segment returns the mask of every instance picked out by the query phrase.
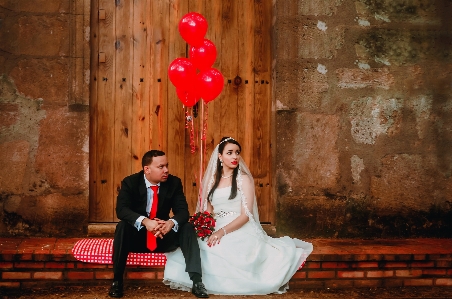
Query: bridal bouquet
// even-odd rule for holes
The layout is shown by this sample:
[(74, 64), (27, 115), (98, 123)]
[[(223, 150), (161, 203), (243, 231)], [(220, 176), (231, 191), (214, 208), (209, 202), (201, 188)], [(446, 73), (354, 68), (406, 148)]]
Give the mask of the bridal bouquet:
[(215, 224), (215, 220), (209, 212), (205, 211), (203, 212), (198, 212), (191, 216), (189, 220), (190, 223), (194, 226), (197, 236), (203, 240), (208, 237), (214, 232)]

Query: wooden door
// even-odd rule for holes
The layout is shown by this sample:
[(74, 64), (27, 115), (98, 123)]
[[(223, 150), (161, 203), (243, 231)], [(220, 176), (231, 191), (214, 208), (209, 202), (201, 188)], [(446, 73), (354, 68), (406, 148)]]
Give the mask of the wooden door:
[[(182, 179), (191, 212), (195, 210), (198, 187), (200, 153), (191, 154), (190, 131), (186, 129), (184, 109), (177, 97), (174, 86), (168, 80), (167, 69), (170, 62), (177, 57), (188, 57), (188, 46), (178, 33), (178, 23), (184, 14), (191, 11), (199, 12), (206, 17), (209, 26), (206, 37), (216, 45), (218, 54), (214, 67), (220, 70), (225, 78), (224, 89), (220, 96), (207, 105), (208, 115), (206, 122), (208, 126), (206, 141), (208, 159), (212, 150), (223, 136), (232, 136), (241, 143), (243, 157), (249, 166), (255, 178), (256, 190), (262, 222), (273, 223), (275, 205), (272, 193), (272, 141), (271, 39), (272, 0), (225, 0), (219, 1), (197, 0), (115, 0), (92, 0), (91, 42), (92, 51), (90, 143), (90, 222), (116, 222), (115, 210), (116, 198), (123, 177), (141, 170), (141, 156), (150, 149), (159, 149), (166, 152), (170, 165), (170, 172)], [(194, 126), (199, 129), (202, 116), (201, 106), (197, 106), (198, 114), (194, 119)]]

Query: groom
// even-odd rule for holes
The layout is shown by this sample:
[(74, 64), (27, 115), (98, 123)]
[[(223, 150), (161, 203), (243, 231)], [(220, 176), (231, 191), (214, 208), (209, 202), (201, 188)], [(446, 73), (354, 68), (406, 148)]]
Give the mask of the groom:
[[(185, 258), (186, 270), (193, 282), (192, 293), (198, 298), (209, 298), (202, 279), (200, 252), (196, 236), (193, 226), (188, 222), (189, 216), (188, 205), (183, 190), (181, 180), (177, 177), (169, 174), (167, 157), (164, 152), (157, 150), (151, 150), (144, 154), (142, 161), (142, 171), (124, 178), (120, 191), (117, 197), (116, 213), (120, 221), (117, 225), (113, 245), (113, 263), (114, 279), (109, 292), (109, 296), (118, 298), (123, 296), (123, 276), (129, 252), (146, 253), (150, 252), (159, 253), (172, 251), (180, 247)], [(173, 218), (169, 217), (172, 210)]]

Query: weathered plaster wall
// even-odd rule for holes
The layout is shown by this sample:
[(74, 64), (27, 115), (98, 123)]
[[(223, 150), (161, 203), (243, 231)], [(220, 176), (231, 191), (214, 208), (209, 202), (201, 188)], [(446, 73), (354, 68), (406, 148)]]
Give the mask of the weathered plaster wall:
[(452, 237), (452, 2), (447, 0), (331, 0), (327, 1), (309, 0), (276, 0), (274, 15), (274, 41), (277, 148), (276, 153), (278, 218), (277, 228), (280, 232), (305, 237)]
[(89, 71), (89, 40), (85, 38), (89, 25), (89, 1), (77, 0), (38, 0), (34, 1), (20, 0), (0, 0), (0, 236), (23, 235), (46, 236), (79, 235), (86, 231), (88, 216), (88, 142), (89, 130), (88, 87), (83, 78), (85, 73)]
[[(275, 0), (274, 37), (277, 152), (276, 156), (278, 216), (277, 228), (280, 232), (302, 237), (452, 237), (452, 101), (451, 97), (452, 49), (452, 2), (448, 0)], [(84, 235), (88, 221), (89, 45), (89, 0), (0, 0), (0, 236), (21, 235)]]

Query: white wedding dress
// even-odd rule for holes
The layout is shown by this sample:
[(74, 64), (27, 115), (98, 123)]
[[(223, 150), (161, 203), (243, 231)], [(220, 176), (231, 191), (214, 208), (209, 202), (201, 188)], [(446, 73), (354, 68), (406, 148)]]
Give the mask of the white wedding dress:
[[(221, 239), (220, 243), (212, 247), (208, 246), (206, 240), (198, 239), (201, 254), (202, 272), (202, 280), (209, 294), (238, 295), (255, 295), (285, 292), (288, 287), (288, 282), (313, 250), (313, 244), (285, 236), (280, 238), (272, 238), (264, 234), (259, 234), (252, 223), (249, 221), (239, 229), (228, 234)], [(231, 186), (214, 190), (211, 204), (214, 208), (216, 222), (215, 231), (222, 228), (241, 214), (241, 195), (239, 191), (234, 199), (228, 200), (231, 190)], [(164, 273), (164, 283), (176, 289), (191, 290), (192, 283), (185, 269), (185, 261), (180, 248), (167, 254), (167, 260)]]

